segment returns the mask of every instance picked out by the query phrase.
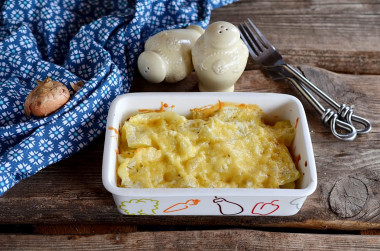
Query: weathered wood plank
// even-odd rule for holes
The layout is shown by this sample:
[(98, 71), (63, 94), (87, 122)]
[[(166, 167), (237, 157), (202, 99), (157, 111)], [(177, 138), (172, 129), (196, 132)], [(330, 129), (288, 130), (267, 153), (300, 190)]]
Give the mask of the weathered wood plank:
[(350, 235), (333, 235), (269, 232), (250, 230), (216, 230), (214, 231), (177, 231), (155, 232), (139, 232), (124, 234), (82, 235), (0, 235), (0, 244), (3, 250), (48, 250), (52, 249), (99, 250), (117, 249), (140, 250), (252, 250), (315, 250), (319, 249), (326, 250), (376, 250), (380, 249), (380, 238), (376, 236)]
[[(380, 150), (378, 146), (380, 138), (379, 118), (380, 108), (380, 76), (362, 75), (358, 76), (337, 74), (319, 69), (302, 66), (303, 72), (334, 99), (343, 103), (354, 104), (356, 113), (369, 119), (374, 125), (372, 132), (357, 139), (353, 142), (342, 143), (335, 139), (326, 127), (321, 124), (319, 116), (294, 88), (285, 83), (276, 83), (268, 79), (259, 71), (247, 71), (236, 85), (236, 91), (274, 92), (291, 94), (299, 97), (304, 104), (310, 127), (318, 171), (318, 189), (306, 202), (300, 213), (291, 217), (222, 217), (151, 217), (147, 216), (127, 217), (118, 214), (109, 193), (104, 189), (101, 180), (101, 167), (103, 148), (103, 138), (99, 139), (79, 153), (57, 164), (47, 168), (36, 175), (23, 181), (0, 198), (0, 224), (37, 224), (37, 232), (44, 233), (55, 230), (39, 224), (63, 224), (68, 226), (59, 233), (70, 232), (75, 233), (70, 224), (98, 224), (178, 225), (251, 226), (312, 228), (321, 229), (380, 229), (380, 200), (378, 191), (380, 187)], [(258, 1), (242, 0), (231, 5), (213, 11), (211, 21), (224, 20), (237, 24), (248, 17), (252, 18), (256, 24), (280, 51), (288, 62), (294, 64), (304, 64), (318, 66), (335, 72), (380, 74), (380, 28), (380, 3), (373, 1), (333, 0), (317, 1)], [(193, 74), (187, 79), (177, 84), (149, 84), (137, 77), (132, 91), (197, 91), (197, 77)], [(359, 188), (366, 199), (360, 202), (343, 199), (345, 195), (359, 197), (354, 193), (342, 194), (345, 189), (351, 189)], [(103, 231), (98, 229), (79, 227), (80, 232), (87, 233)], [(342, 210), (346, 204), (351, 205), (350, 210)], [(256, 68), (250, 60), (248, 69)]]
[[(362, 136), (352, 142), (341, 142), (334, 138), (326, 127), (322, 125), (318, 114), (305, 100), (301, 99), (305, 107), (311, 133), (318, 173), (318, 187), (316, 192), (309, 197), (299, 213), (290, 217), (226, 217), (190, 216), (184, 217), (122, 216), (117, 211), (111, 196), (103, 187), (101, 179), (101, 168), (103, 148), (103, 137), (97, 140), (82, 151), (67, 159), (49, 167), (32, 177), (21, 182), (0, 198), (0, 224), (91, 224), (95, 223), (100, 224), (156, 225), (228, 226), (247, 227), (268, 227), (360, 230), (380, 228), (379, 190), (380, 186), (380, 149), (378, 145), (380, 138), (380, 105), (378, 93), (380, 92), (380, 76), (336, 74), (325, 70), (302, 66), (304, 74), (338, 101), (356, 105), (356, 113), (369, 119), (373, 124), (373, 132)], [(337, 184), (352, 179), (358, 180), (365, 186), (367, 199), (354, 213), (345, 214), (336, 209), (341, 206), (332, 203), (331, 192)], [(236, 86), (237, 91), (272, 92), (286, 93), (300, 97), (296, 90), (288, 84), (274, 82), (263, 75), (259, 70), (245, 72)], [(166, 91), (196, 90), (197, 80), (195, 74), (178, 84), (149, 84), (137, 78), (133, 90), (138, 91)]]
[(360, 231), (360, 234), (363, 235), (380, 235), (380, 230), (364, 230)]
[[(228, 6), (214, 10), (211, 17), (211, 22), (221, 20), (228, 21), (236, 25), (247, 18), (251, 18), (258, 27), (280, 52), (290, 64), (305, 64), (315, 66), (333, 71), (357, 74), (380, 74), (380, 31), (379, 27), (380, 19), (380, 3), (373, 1), (335, 1), (331, 0), (319, 1), (260, 1), (242, 0)], [(248, 69), (256, 68), (250, 59)]]
[(135, 225), (120, 224), (116, 223), (112, 224), (99, 224), (93, 223), (95, 224), (40, 224), (34, 225), (33, 234), (44, 235), (61, 235), (66, 234), (64, 235), (93, 234), (107, 234), (111, 233), (116, 234), (136, 232), (138, 227)]

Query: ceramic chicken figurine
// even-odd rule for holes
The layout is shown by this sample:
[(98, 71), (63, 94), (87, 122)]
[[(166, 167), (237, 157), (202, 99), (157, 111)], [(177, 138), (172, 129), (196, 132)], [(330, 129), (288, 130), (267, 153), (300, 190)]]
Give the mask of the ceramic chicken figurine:
[(248, 58), (248, 49), (244, 43), (240, 38), (240, 32), (237, 27), (230, 23), (222, 21), (218, 21), (209, 25), (202, 36), (196, 42), (192, 50), (192, 58), (194, 67), (199, 80), (198, 86), (200, 91), (230, 92), (234, 91), (234, 85), (244, 71)]
[(191, 25), (184, 29), (177, 29), (162, 31), (151, 37), (145, 42), (145, 51), (141, 53), (138, 59), (138, 68), (141, 75), (148, 81), (152, 83), (159, 83), (165, 80), (167, 82), (172, 83), (180, 81), (187, 77), (193, 70), (191, 50), (196, 41), (205, 31), (200, 27), (195, 25)]

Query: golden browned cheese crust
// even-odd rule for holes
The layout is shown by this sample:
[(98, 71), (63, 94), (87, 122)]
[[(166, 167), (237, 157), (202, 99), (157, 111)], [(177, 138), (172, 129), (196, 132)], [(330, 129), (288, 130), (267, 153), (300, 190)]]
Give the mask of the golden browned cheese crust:
[(294, 188), (294, 183), (300, 176), (288, 149), (294, 138), (295, 130), (289, 121), (279, 121), (273, 126), (265, 124), (262, 118), (264, 114), (257, 105), (233, 104), (220, 102), (212, 106), (192, 109), (190, 119), (170, 111), (141, 113), (131, 117), (122, 126), (120, 138), (117, 172), (119, 186), (134, 188), (278, 188), (282, 187)]

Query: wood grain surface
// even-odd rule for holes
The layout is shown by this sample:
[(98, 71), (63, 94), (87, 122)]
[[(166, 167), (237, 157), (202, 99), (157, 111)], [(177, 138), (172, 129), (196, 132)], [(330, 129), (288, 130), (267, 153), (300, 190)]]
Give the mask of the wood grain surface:
[[(298, 214), (286, 217), (192, 216), (125, 216), (118, 213), (110, 193), (102, 185), (101, 174), (104, 137), (100, 137), (80, 152), (41, 171), (37, 174), (21, 182), (0, 197), (0, 240), (1, 249), (20, 249), (89, 248), (101, 251), (108, 248), (175, 249), (256, 249), (264, 250), (287, 249), (327, 249), (331, 250), (352, 249), (379, 249), (380, 209), (380, 44), (380, 1), (331, 0), (301, 1), (258, 1), (244, 0), (212, 11), (211, 22), (222, 20), (238, 24), (249, 16), (283, 55), (288, 63), (299, 66), (304, 75), (339, 103), (354, 105), (355, 113), (372, 121), (373, 128), (370, 133), (359, 137), (354, 142), (342, 142), (333, 137), (328, 128), (322, 125), (320, 116), (292, 86), (285, 82), (274, 82), (264, 75), (250, 59), (246, 70), (235, 86), (238, 92), (262, 92), (285, 93), (298, 97), (304, 105), (310, 129), (318, 175), (318, 188), (308, 199)], [(136, 72), (131, 92), (171, 92), (175, 91), (184, 92), (198, 91), (196, 74), (192, 74), (185, 80), (175, 84), (148, 84)], [(179, 229), (190, 229), (202, 229), (198, 231), (169, 231)], [(345, 231), (345, 235), (333, 233), (341, 230)], [(273, 230), (255, 231), (251, 228)], [(162, 229), (169, 230), (164, 232), (155, 232)], [(360, 231), (364, 236), (356, 235)]]
[[(101, 169), (103, 146), (103, 138), (99, 139), (79, 153), (55, 165), (51, 166), (16, 186), (0, 198), (1, 209), (0, 222), (4, 224), (56, 224), (58, 219), (62, 224), (77, 223), (120, 223), (142, 225), (173, 225), (251, 227), (272, 227), (355, 230), (380, 228), (380, 198), (378, 192), (380, 185), (380, 148), (376, 147), (379, 141), (380, 103), (377, 93), (380, 92), (380, 76), (338, 74), (317, 68), (302, 66), (300, 68), (307, 77), (336, 100), (343, 103), (355, 105), (355, 113), (369, 119), (373, 124), (372, 133), (358, 137), (354, 142), (342, 142), (333, 137), (328, 128), (323, 125), (318, 114), (300, 95), (293, 87), (284, 82), (275, 82), (269, 79), (259, 70), (246, 71), (236, 85), (237, 91), (244, 91), (286, 93), (298, 97), (304, 105), (308, 119), (318, 172), (318, 187), (315, 193), (309, 197), (298, 214), (288, 217), (249, 217), (169, 216), (154, 217), (150, 216), (122, 216), (117, 212), (111, 195), (104, 189), (101, 179)], [(164, 88), (196, 89), (197, 83), (195, 74), (178, 84), (150, 84), (136, 78), (138, 85), (135, 90), (160, 91)], [(362, 197), (366, 200), (358, 202)]]
[[(380, 74), (380, 31), (379, 27), (380, 21), (380, 1), (329, 0), (307, 1), (282, 0), (259, 1), (243, 0), (227, 6), (214, 10), (211, 17), (211, 22), (221, 20), (230, 22), (236, 25), (248, 18), (252, 19), (255, 24), (290, 64), (303, 64), (315, 66), (337, 72), (357, 74)], [(251, 60), (247, 66), (250, 70), (255, 67)]]
[(183, 231), (143, 232), (123, 234), (81, 235), (42, 235), (38, 236), (24, 235), (6, 235), (0, 236), (0, 244), (3, 250), (28, 249), (29, 250), (74, 250), (88, 250), (89, 246), (93, 250), (125, 249), (130, 250), (316, 250), (320, 249), (326, 250), (337, 251), (349, 249), (352, 250), (378, 250), (380, 247), (380, 238), (372, 236), (335, 235), (313, 234), (287, 233), (282, 233), (248, 230), (217, 230), (215, 231)]

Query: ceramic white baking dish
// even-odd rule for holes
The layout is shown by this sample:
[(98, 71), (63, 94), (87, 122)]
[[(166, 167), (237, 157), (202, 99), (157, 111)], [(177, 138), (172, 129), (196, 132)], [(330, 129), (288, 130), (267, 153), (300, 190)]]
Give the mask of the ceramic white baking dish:
[[(308, 195), (312, 194), (316, 188), (317, 180), (315, 163), (308, 125), (302, 104), (297, 98), (288, 95), (267, 93), (219, 93), (195, 92), (193, 93), (132, 93), (119, 96), (113, 102), (109, 110), (104, 148), (102, 177), (105, 188), (112, 194), (117, 207), (120, 213), (130, 215), (214, 215), (285, 216), (297, 214)], [(297, 164), (302, 176), (297, 189), (261, 189), (239, 188), (166, 188), (149, 189), (121, 188), (116, 186), (116, 161), (118, 150), (118, 128), (127, 118), (138, 113), (138, 109), (160, 109), (161, 101), (174, 106), (173, 111), (183, 115), (189, 115), (192, 108), (215, 104), (219, 101), (251, 104), (256, 104), (261, 107), (268, 118), (275, 120), (289, 120), (296, 129), (296, 135), (292, 148)]]

